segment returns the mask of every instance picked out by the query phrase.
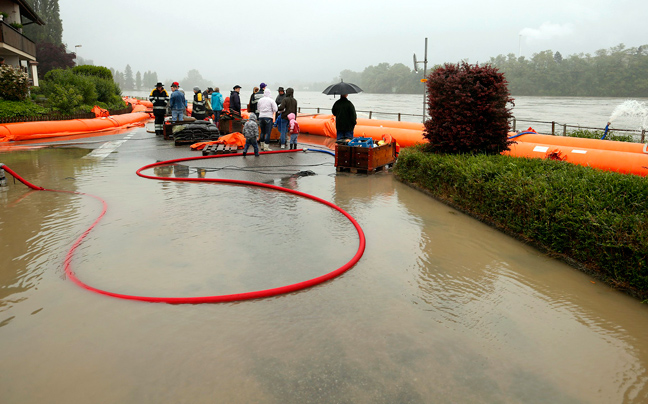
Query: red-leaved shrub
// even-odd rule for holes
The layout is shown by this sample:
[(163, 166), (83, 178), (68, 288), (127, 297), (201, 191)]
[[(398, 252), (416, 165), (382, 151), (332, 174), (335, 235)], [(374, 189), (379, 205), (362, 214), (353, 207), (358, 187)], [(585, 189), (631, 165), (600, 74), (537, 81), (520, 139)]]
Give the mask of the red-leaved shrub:
[(434, 70), (428, 77), (427, 85), (428, 95), (428, 110), (430, 118), (425, 124), (425, 137), (429, 140), (428, 151), (456, 154), (461, 153), (479, 153), (496, 154), (508, 149), (507, 135), (513, 100), (510, 96), (504, 75), (490, 65), (472, 65), (464, 62), (460, 64), (447, 64)]

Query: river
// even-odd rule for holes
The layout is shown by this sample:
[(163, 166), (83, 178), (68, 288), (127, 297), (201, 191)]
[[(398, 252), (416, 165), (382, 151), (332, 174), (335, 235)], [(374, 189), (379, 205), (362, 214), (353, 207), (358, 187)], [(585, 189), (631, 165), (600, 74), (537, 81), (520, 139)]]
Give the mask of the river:
[[(648, 401), (648, 306), (639, 302), (395, 180), (389, 171), (369, 176), (335, 172), (331, 155), (301, 152), (279, 160), (272, 156), (203, 160), (174, 168), (176, 176), (209, 176), (259, 181), (295, 189), (335, 203), (355, 217), (367, 236), (366, 251), (356, 266), (336, 279), (302, 291), (271, 298), (224, 304), (173, 305), (122, 300), (92, 293), (66, 279), (63, 262), (70, 247), (98, 215), (102, 207), (95, 199), (76, 194), (31, 191), (9, 178), (10, 186), (0, 192), (0, 393), (2, 403), (432, 403), (642, 403)], [(305, 280), (339, 267), (354, 254), (359, 238), (348, 221), (326, 207), (288, 195), (248, 187), (146, 180), (133, 174), (139, 167), (159, 160), (197, 154), (170, 144), (138, 127), (121, 135), (74, 141), (72, 146), (17, 149), (0, 153), (0, 161), (37, 186), (98, 195), (106, 201), (109, 211), (71, 260), (75, 274), (90, 285), (116, 292), (156, 296), (195, 296), (241, 292)], [(557, 106), (554, 98), (529, 100), (525, 111), (531, 119), (579, 120), (572, 98)], [(359, 109), (393, 111), (410, 96), (389, 97), (359, 94), (350, 97)], [(581, 108), (588, 124), (606, 120), (619, 99), (583, 99)], [(105, 159), (84, 158), (107, 140), (133, 135)], [(322, 101), (296, 93), (302, 107), (334, 101), (325, 97)], [(317, 175), (299, 177), (292, 174), (309, 169)], [(389, 109), (375, 100), (388, 100)]]
[[(512, 113), (517, 121), (516, 129), (523, 130), (531, 126), (539, 132), (551, 133), (551, 122), (556, 122), (556, 134), (562, 134), (562, 125), (598, 128), (603, 130), (616, 108), (627, 102), (630, 99), (615, 97), (542, 97), (519, 96), (513, 97)], [(371, 118), (380, 119), (397, 120), (400, 112), (402, 121), (421, 122), (423, 110), (423, 95), (405, 94), (380, 94), (361, 93), (349, 95), (349, 99), (354, 103), (360, 117), (368, 118), (371, 111)], [(316, 113), (318, 109), (322, 113), (330, 113), (330, 108), (339, 97), (326, 95), (316, 91), (296, 91), (295, 95), (302, 113)], [(623, 115), (616, 118), (610, 128), (638, 131), (648, 128), (648, 120), (644, 113), (642, 117)], [(250, 89), (241, 89), (241, 99), (244, 107), (251, 94)], [(140, 97), (148, 97), (148, 91), (129, 91), (129, 95)], [(645, 106), (648, 109), (648, 98), (632, 98)], [(230, 92), (221, 89), (221, 93), (227, 98)], [(186, 92), (188, 101), (192, 92)], [(278, 93), (272, 89), (274, 98)], [(576, 129), (569, 126), (568, 130)], [(531, 122), (540, 121), (546, 123)]]

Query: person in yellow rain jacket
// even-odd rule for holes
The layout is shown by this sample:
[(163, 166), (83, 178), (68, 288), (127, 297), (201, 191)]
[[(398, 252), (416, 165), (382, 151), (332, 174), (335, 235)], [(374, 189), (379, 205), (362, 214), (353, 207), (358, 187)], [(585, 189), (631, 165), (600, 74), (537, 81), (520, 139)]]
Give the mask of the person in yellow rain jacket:
[(192, 111), (191, 116), (199, 120), (204, 120), (206, 117), (206, 112), (205, 99), (199, 87), (194, 87), (194, 94)]

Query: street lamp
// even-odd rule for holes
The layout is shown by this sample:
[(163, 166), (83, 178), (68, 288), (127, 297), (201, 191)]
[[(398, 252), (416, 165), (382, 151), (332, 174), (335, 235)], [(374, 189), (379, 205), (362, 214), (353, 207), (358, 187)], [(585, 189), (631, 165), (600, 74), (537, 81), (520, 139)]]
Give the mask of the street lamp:
[(78, 53), (77, 48), (79, 48), (83, 46), (81, 45), (75, 45), (75, 58), (77, 61), (77, 65), (78, 63)]
[(415, 53), (413, 57), (414, 67), (414, 71), (417, 72), (418, 70), (418, 64), (424, 64), (423, 78), (420, 82), (424, 83), (423, 90), (423, 122), (425, 125), (426, 109), (426, 94), (427, 86), (426, 82), (427, 80), (426, 76), (427, 72), (427, 65), (428, 61), (427, 56), (428, 42), (428, 38), (425, 38), (425, 52), (423, 61), (417, 61)]

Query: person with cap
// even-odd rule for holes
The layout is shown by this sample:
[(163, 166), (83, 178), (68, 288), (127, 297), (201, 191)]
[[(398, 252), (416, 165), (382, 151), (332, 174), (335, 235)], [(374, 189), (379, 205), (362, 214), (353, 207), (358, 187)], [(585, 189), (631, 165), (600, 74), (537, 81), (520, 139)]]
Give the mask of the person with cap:
[(279, 106), (283, 100), (286, 96), (285, 92), (283, 87), (279, 87), (278, 90), (278, 94), (275, 100), (276, 104)]
[(151, 92), (149, 96), (149, 100), (153, 105), (153, 113), (155, 120), (154, 122), (156, 135), (163, 135), (164, 125), (164, 118), (166, 113), (167, 105), (169, 102), (170, 97), (168, 93), (164, 88), (162, 83), (158, 82), (155, 87)]
[(347, 142), (353, 138), (353, 134), (357, 121), (357, 114), (354, 106), (348, 99), (348, 94), (342, 94), (339, 100), (335, 102), (332, 108), (332, 113), (335, 117), (337, 137), (337, 142)]
[(194, 91), (193, 104), (191, 115), (193, 117), (197, 120), (204, 120), (206, 117), (206, 113), (205, 100), (201, 91), (199, 87), (194, 87), (193, 90)]
[(271, 92), (267, 88), (264, 93), (264, 97), (258, 102), (258, 115), (260, 123), (261, 131), (260, 145), (262, 150), (269, 151), (268, 145), (270, 141), (271, 133), (273, 125), (274, 115), (278, 110), (276, 103), (271, 97)]
[[(279, 87), (278, 89), (278, 93), (279, 93), (275, 100), (275, 101), (279, 108), (280, 106), (282, 102), (285, 97), (285, 92), (283, 87)], [(283, 110), (279, 109), (277, 115), (276, 119), (274, 123), (274, 127), (278, 128), (281, 134), (282, 116), (282, 111)]]
[(223, 96), (220, 92), (219, 87), (215, 87), (214, 91), (211, 95), (211, 103), (214, 115), (215, 124), (219, 125), (220, 116), (222, 111), (224, 107), (224, 100)]
[(229, 101), (230, 99), (230, 105), (229, 109), (232, 114), (240, 116), (241, 114), (241, 109), (240, 94), (241, 86), (236, 84), (230, 94)]
[(179, 89), (179, 82), (173, 82), (171, 86), (172, 93), (170, 99), (169, 105), (171, 109), (172, 120), (175, 122), (179, 122), (184, 120), (184, 113), (187, 107), (187, 102), (185, 97), (183, 93)]
[[(263, 94), (265, 91), (266, 87), (266, 83), (263, 83), (259, 84), (259, 91), (254, 94), (254, 111), (257, 112), (257, 118), (259, 115), (258, 111), (258, 107), (259, 101), (263, 98)], [(250, 100), (250, 104), (252, 104), (251, 98)]]

